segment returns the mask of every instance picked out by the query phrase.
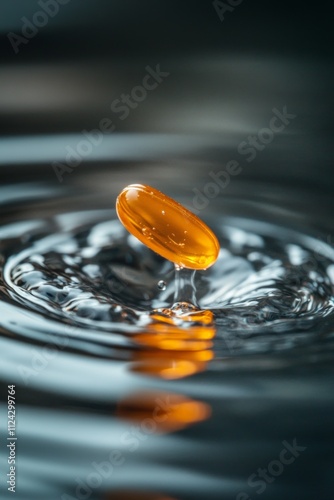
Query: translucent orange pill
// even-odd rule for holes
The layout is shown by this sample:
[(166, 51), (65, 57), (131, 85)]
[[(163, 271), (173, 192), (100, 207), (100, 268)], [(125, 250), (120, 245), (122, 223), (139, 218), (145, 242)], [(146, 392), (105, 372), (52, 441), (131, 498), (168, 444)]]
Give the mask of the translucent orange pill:
[(146, 185), (134, 184), (126, 187), (117, 198), (116, 207), (118, 217), (127, 230), (152, 250), (181, 267), (193, 269), (205, 269), (213, 265), (217, 259), (220, 247), (217, 238), (208, 226), (195, 215), (180, 204), (152, 187)]

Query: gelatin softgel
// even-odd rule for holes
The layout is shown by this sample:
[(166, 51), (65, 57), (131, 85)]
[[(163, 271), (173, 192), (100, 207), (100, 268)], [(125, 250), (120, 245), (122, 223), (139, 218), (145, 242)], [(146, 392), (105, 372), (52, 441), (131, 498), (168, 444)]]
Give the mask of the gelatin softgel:
[(206, 269), (214, 264), (217, 259), (219, 251), (219, 244), (217, 238), (208, 226), (191, 212), (174, 200), (157, 190), (147, 185), (134, 184), (126, 187), (117, 198), (116, 207), (118, 217), (127, 230), (148, 247), (163, 257), (171, 261), (178, 267), (199, 270)]

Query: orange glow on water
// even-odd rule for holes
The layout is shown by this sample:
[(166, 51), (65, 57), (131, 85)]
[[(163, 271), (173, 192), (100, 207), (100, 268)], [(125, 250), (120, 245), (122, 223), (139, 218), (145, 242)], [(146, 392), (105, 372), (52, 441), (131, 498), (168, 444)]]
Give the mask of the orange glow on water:
[(117, 409), (116, 415), (120, 418), (142, 424), (142, 430), (149, 429), (148, 433), (163, 433), (176, 431), (205, 420), (211, 416), (211, 409), (208, 404), (198, 401), (193, 400), (182, 395), (172, 393), (160, 392), (145, 392), (131, 395), (119, 402)]
[(133, 339), (138, 344), (158, 349), (174, 351), (192, 351), (208, 349), (213, 346), (212, 340), (215, 334), (215, 328), (212, 326), (196, 326), (189, 328), (180, 328), (172, 325), (157, 324), (149, 326), (146, 331), (134, 335)]
[(170, 351), (139, 351), (134, 354), (132, 363), (131, 364), (131, 371), (151, 376), (155, 376), (165, 379), (177, 379), (192, 375), (206, 370), (208, 362), (213, 359), (213, 352), (209, 350), (191, 352), (185, 351), (179, 351), (171, 353)]
[(211, 348), (213, 344), (212, 340), (215, 334), (215, 330), (214, 326), (192, 326), (188, 328), (182, 328), (171, 325), (160, 323), (148, 325), (147, 331), (133, 335), (133, 341), (142, 348), (134, 352), (132, 356), (131, 371), (167, 379), (177, 379), (192, 375), (206, 370), (208, 362), (212, 360), (214, 356)]

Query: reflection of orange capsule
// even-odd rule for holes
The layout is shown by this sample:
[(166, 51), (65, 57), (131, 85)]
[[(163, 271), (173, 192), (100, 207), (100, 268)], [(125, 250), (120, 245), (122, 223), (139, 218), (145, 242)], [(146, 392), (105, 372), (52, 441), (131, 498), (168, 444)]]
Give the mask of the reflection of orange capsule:
[(206, 370), (207, 364), (213, 359), (212, 340), (215, 334), (215, 330), (214, 326), (192, 326), (188, 328), (182, 328), (172, 325), (161, 323), (155, 323), (148, 326), (145, 331), (134, 334), (132, 338), (135, 343), (142, 348), (133, 352), (130, 367), (131, 371), (137, 372), (147, 375), (160, 377), (166, 379), (176, 379), (189, 376), (202, 371)]
[(118, 217), (126, 229), (152, 250), (181, 267), (193, 269), (205, 269), (213, 265), (217, 259), (219, 251), (219, 244), (217, 238), (208, 226), (195, 215), (180, 204), (152, 187), (144, 185), (134, 184), (126, 187), (117, 198), (116, 207)]
[(131, 394), (117, 404), (116, 416), (122, 419), (132, 421), (139, 423), (143, 432), (147, 434), (172, 432), (186, 428), (191, 425), (201, 422), (207, 419), (211, 416), (211, 407), (206, 403), (190, 399), (185, 396), (178, 394), (163, 392), (145, 392)]
[(202, 371), (206, 370), (208, 362), (213, 359), (213, 352), (209, 350), (191, 352), (185, 351), (174, 351), (176, 352), (153, 350), (151, 351), (136, 351), (133, 355), (131, 365), (131, 371), (151, 376), (158, 377), (165, 379), (178, 379), (189, 376)]
[(182, 328), (168, 324), (158, 323), (148, 325), (145, 331), (134, 334), (133, 339), (135, 343), (145, 346), (147, 348), (155, 348), (163, 350), (178, 351), (201, 351), (212, 348), (212, 339), (214, 338), (216, 331), (213, 326), (195, 326), (188, 328)]

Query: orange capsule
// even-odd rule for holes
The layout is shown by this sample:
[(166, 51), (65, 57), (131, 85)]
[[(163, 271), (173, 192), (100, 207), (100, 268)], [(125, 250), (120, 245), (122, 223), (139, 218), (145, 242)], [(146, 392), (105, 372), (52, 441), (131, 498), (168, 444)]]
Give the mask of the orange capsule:
[(116, 208), (119, 219), (126, 229), (152, 250), (181, 267), (193, 269), (205, 269), (213, 265), (217, 259), (220, 247), (217, 238), (208, 226), (196, 216), (176, 201), (157, 190), (147, 185), (133, 184), (123, 189), (116, 201)]

